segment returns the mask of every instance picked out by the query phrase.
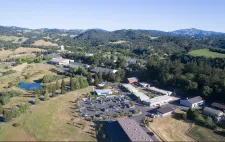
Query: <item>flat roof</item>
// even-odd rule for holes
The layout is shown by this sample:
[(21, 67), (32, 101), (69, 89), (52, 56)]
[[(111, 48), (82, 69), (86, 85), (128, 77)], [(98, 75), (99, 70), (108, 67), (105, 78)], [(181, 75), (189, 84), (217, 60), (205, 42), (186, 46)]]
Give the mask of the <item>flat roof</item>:
[(135, 120), (131, 119), (121, 118), (122, 119), (117, 119), (117, 121), (131, 141), (133, 142), (134, 141), (152, 141), (152, 140), (149, 136), (140, 126)]
[(195, 97), (194, 97), (190, 99), (186, 100), (191, 103), (193, 103), (191, 104), (197, 103), (204, 100), (201, 98), (203, 97), (197, 96)]
[(123, 86), (131, 92), (138, 92), (138, 91), (135, 87), (130, 84), (122, 84), (122, 86)]
[(167, 91), (154, 87), (149, 87), (150, 90), (163, 94), (167, 95), (171, 95), (173, 93), (171, 91)]
[(148, 103), (152, 104), (163, 101), (172, 100), (172, 97), (165, 95), (156, 97), (146, 100), (146, 102), (150, 102)]
[(173, 108), (171, 107), (161, 107), (163, 108), (159, 108), (158, 111), (159, 112), (163, 114), (166, 113), (174, 111), (173, 110)]
[(135, 77), (129, 77), (131, 78), (126, 78), (129, 80), (139, 80)]
[(141, 101), (148, 100), (150, 98), (148, 96), (141, 92), (133, 92), (133, 94), (137, 97), (139, 97)]
[(215, 107), (222, 109), (224, 109), (225, 111), (225, 104), (222, 104), (214, 102), (213, 104), (212, 102), (212, 106)]
[(111, 90), (109, 89), (104, 89), (100, 90), (96, 90), (96, 92), (102, 93), (103, 92), (111, 92)]
[(58, 58), (54, 58), (50, 61), (53, 62), (58, 62), (69, 61), (69, 59)]
[(122, 85), (137, 97), (141, 97), (140, 98), (141, 101), (149, 99), (149, 97), (143, 93), (141, 92), (133, 86), (129, 84), (122, 84)]

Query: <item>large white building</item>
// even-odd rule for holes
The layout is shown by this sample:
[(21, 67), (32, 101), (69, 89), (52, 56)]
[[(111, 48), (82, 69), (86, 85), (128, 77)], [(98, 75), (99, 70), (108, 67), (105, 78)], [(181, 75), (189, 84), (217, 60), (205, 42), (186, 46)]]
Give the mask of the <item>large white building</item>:
[(149, 89), (155, 92), (157, 92), (164, 95), (169, 95), (169, 96), (173, 93), (171, 91), (167, 91), (154, 87), (149, 87)]
[(182, 100), (180, 100), (180, 104), (190, 108), (195, 108), (200, 106), (204, 104), (204, 99), (203, 101), (202, 97), (198, 96), (195, 97), (190, 99)]
[(54, 58), (48, 62), (51, 64), (60, 65), (68, 65), (72, 62), (74, 62), (74, 60), (67, 59), (59, 58)]
[(129, 84), (122, 84), (123, 88), (124, 87), (130, 92), (142, 101), (148, 100), (150, 98), (148, 96), (141, 92), (131, 85)]
[(144, 104), (149, 106), (152, 107), (161, 106), (167, 104), (168, 102), (173, 100), (173, 98), (169, 96), (165, 95), (161, 96), (160, 96), (149, 99), (143, 101)]

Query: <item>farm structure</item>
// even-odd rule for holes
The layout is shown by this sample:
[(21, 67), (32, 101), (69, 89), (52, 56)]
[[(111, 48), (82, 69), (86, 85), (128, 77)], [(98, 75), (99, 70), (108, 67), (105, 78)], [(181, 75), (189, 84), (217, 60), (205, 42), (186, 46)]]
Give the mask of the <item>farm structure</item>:
[(180, 100), (180, 104), (190, 108), (195, 108), (200, 106), (204, 104), (204, 99), (203, 101), (202, 97), (198, 96), (195, 97), (190, 99), (182, 100)]

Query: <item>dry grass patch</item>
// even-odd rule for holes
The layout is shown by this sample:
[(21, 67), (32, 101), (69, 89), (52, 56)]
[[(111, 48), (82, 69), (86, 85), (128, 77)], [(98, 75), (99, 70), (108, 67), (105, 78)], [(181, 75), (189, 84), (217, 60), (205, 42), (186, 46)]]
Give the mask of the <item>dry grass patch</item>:
[[(93, 127), (94, 124), (92, 122), (88, 122), (78, 117), (74, 117), (74, 115), (77, 115), (73, 108), (75, 103), (71, 102), (83, 94), (88, 92), (92, 90), (92, 88), (87, 88), (81, 90), (70, 92), (64, 95), (53, 98), (46, 102), (42, 102), (38, 105), (31, 108), (32, 113), (29, 112), (17, 118), (10, 123), (5, 123), (0, 125), (0, 141), (4, 141), (8, 140), (15, 141), (19, 140), (14, 136), (20, 134), (20, 140), (26, 141), (33, 139), (40, 141), (96, 141), (95, 135), (95, 131)], [(12, 123), (16, 123), (20, 124), (19, 129), (12, 127)], [(74, 122), (71, 120), (76, 120)]]
[(58, 44), (47, 41), (42, 40), (38, 40), (36, 41), (31, 45), (38, 46), (58, 46)]
[(151, 129), (159, 136), (165, 141), (195, 141), (195, 140), (188, 136), (186, 133), (192, 126), (191, 127), (191, 123), (188, 123), (181, 120), (177, 120), (173, 118), (171, 117), (173, 116), (167, 116), (163, 117), (154, 119), (154, 121), (149, 123)]

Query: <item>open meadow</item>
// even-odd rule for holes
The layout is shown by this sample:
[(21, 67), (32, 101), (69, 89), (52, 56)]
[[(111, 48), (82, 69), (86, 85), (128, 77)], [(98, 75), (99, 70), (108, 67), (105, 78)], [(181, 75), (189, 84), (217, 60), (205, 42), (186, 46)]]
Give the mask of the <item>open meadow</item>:
[(225, 141), (225, 137), (221, 135), (215, 133), (211, 130), (200, 126), (196, 126), (192, 128), (192, 130), (191, 128), (187, 134), (188, 135), (194, 139), (198, 141)]
[(209, 57), (214, 58), (225, 58), (225, 54), (214, 52), (210, 51), (207, 49), (201, 49), (197, 50), (193, 50), (188, 53), (188, 55), (195, 56), (195, 57), (198, 56), (203, 56), (209, 58)]
[(23, 37), (9, 36), (0, 35), (0, 40), (8, 41), (12, 41), (14, 43), (21, 43), (27, 40), (29, 38)]
[[(0, 141), (96, 141), (96, 137), (94, 125), (92, 122), (86, 121), (79, 117), (78, 116), (77, 112), (74, 111), (74, 100), (80, 97), (88, 92), (92, 90), (92, 88), (88, 88), (79, 90), (67, 93), (51, 99), (48, 101), (42, 102), (39, 104), (31, 107), (31, 110), (25, 114), (22, 115), (12, 121), (8, 123), (4, 123), (0, 124)], [(11, 126), (14, 122), (21, 126), (15, 127)]]
[(151, 129), (164, 141), (195, 141), (195, 140), (188, 136), (186, 133), (192, 126), (192, 124), (191, 123), (187, 123), (181, 120), (174, 119), (171, 115), (167, 116), (154, 119), (154, 121), (149, 123)]
[(38, 40), (36, 41), (31, 45), (38, 46), (58, 46), (58, 44), (47, 41), (42, 40)]

